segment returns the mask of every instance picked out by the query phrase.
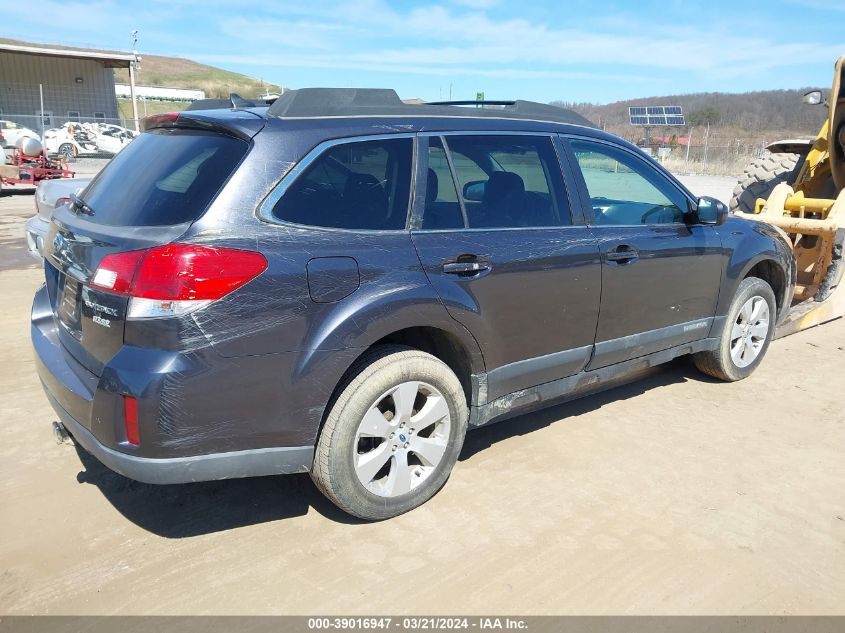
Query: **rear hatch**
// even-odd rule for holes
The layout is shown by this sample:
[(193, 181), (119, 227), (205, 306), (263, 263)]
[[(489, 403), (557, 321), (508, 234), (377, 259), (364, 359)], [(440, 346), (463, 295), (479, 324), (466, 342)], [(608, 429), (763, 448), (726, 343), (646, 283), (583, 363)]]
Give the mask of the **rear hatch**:
[(219, 131), (171, 126), (150, 130), (142, 134), (109, 162), (82, 194), (84, 204), (66, 204), (56, 209), (44, 246), (46, 284), (62, 344), (76, 360), (96, 375), (101, 375), (104, 365), (121, 348), (129, 298), (122, 294), (106, 291), (91, 285), (97, 268), (107, 256), (160, 246), (177, 240), (205, 211), (249, 149), (249, 141)]

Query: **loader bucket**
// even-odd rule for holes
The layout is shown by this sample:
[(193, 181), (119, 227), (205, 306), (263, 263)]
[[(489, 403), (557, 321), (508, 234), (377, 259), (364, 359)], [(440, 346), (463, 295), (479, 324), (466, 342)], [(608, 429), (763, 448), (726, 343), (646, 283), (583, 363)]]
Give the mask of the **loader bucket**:
[(840, 317), (845, 316), (845, 293), (840, 282), (844, 266), (842, 257), (845, 240), (845, 190), (841, 191), (837, 199), (807, 198), (802, 191), (795, 192), (786, 182), (776, 186), (767, 200), (758, 200), (754, 214), (740, 212), (735, 215), (776, 226), (791, 245), (797, 266), (797, 276), (792, 308), (775, 333), (776, 339)]
[(777, 328), (774, 335), (775, 339), (784, 337), (829, 321), (845, 316), (845, 290), (838, 288), (825, 300), (820, 302), (810, 300), (794, 305), (784, 320)]

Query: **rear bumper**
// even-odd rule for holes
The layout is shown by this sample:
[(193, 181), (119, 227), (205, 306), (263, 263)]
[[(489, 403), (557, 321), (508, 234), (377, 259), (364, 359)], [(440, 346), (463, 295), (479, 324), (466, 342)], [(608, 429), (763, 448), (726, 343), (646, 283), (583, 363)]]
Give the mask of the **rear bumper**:
[(280, 474), (308, 472), (313, 458), (313, 447), (284, 447), (257, 449), (188, 457), (159, 459), (132, 456), (106, 447), (89, 431), (64, 410), (48, 390), (48, 399), (63, 424), (73, 437), (75, 441), (110, 469), (133, 480), (151, 484), (174, 484)]
[[(49, 401), (60, 420), (80, 445), (111, 469), (125, 476), (145, 483), (166, 484), (303, 472), (310, 471), (314, 450), (310, 432), (283, 422), (292, 416), (279, 414), (279, 402), (245, 386), (225, 391), (209, 380), (209, 374), (224, 374), (230, 387), (235, 381), (231, 373), (250, 364), (250, 359), (239, 359), (235, 362), (216, 358), (219, 365), (212, 367), (210, 359), (194, 352), (189, 354), (123, 348), (130, 358), (121, 359), (119, 354), (106, 365), (100, 377), (83, 368), (62, 346), (46, 291), (43, 287), (36, 295), (33, 307), (31, 331), (37, 371)], [(123, 434), (122, 397), (125, 393), (139, 399), (141, 446), (130, 445)], [(195, 403), (193, 407), (173, 407), (182, 400)], [(170, 417), (162, 415), (162, 409), (177, 408)], [(189, 382), (174, 385), (174, 375)], [(222, 402), (229, 402), (225, 411)]]

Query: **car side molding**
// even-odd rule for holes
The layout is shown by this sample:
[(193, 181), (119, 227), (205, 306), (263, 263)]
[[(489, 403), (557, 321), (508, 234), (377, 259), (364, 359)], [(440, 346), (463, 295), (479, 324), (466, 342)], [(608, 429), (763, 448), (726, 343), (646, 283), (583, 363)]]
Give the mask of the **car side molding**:
[(544, 407), (552, 403), (560, 404), (606, 390), (637, 377), (637, 374), (686, 354), (715, 350), (719, 344), (720, 338), (706, 338), (650, 354), (590, 371), (583, 371), (571, 376), (505, 395), (483, 405), (471, 407), (469, 423), (470, 427), (477, 427), (500, 421)]

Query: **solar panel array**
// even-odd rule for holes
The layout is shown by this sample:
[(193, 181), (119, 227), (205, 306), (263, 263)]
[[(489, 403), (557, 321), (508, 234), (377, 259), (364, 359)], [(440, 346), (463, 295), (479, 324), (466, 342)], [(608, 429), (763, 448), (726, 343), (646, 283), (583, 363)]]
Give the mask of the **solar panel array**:
[(630, 123), (635, 126), (685, 126), (685, 120), (681, 106), (634, 106), (629, 108)]

